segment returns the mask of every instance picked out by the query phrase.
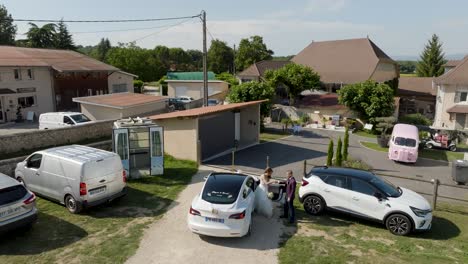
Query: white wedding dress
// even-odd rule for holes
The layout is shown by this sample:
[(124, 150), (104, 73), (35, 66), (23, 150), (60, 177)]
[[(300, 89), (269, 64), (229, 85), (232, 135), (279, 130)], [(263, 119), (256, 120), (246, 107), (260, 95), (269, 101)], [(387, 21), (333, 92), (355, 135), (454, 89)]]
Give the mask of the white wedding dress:
[(272, 202), (268, 197), (268, 185), (262, 178), (260, 182), (260, 183), (255, 193), (255, 207), (258, 213), (270, 219), (273, 215), (273, 206)]

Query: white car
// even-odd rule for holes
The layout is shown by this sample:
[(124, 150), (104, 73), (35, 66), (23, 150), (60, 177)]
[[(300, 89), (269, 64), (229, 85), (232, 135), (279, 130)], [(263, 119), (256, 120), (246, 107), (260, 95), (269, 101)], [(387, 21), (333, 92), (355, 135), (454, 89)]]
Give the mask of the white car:
[(51, 112), (49, 113), (44, 113), (39, 116), (39, 129), (48, 129), (61, 128), (70, 126), (81, 125), (92, 122), (87, 116), (79, 112)]
[(354, 169), (325, 167), (314, 167), (308, 175), (303, 178), (301, 186), (299, 189), (299, 198), (306, 212), (313, 215), (321, 214), (325, 209), (334, 210), (385, 224), (387, 228), (392, 234), (399, 235), (406, 235), (413, 231), (421, 231), (430, 229), (432, 220), (432, 211), (429, 202), (423, 197), (415, 192), (408, 189), (394, 186), (373, 173)]
[(248, 175), (233, 173), (212, 173), (207, 178), (201, 192), (193, 200), (188, 215), (188, 226), (191, 231), (198, 234), (219, 237), (242, 237), (250, 234), (252, 227), (252, 213), (255, 208), (255, 191), (257, 184), (256, 179)]
[(178, 100), (184, 103), (188, 103), (193, 101), (195, 100), (191, 97), (187, 96), (180, 96), (176, 98), (178, 99)]

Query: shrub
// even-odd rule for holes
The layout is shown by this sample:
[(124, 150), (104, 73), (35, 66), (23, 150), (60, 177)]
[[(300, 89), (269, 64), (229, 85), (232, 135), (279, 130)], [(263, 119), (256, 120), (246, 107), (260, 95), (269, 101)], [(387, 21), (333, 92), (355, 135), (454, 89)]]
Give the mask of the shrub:
[(305, 114), (301, 116), (299, 120), (301, 124), (305, 125), (306, 124), (310, 121), (310, 119), (309, 115)]
[(345, 131), (343, 146), (343, 153), (342, 157), (345, 162), (348, 158), (348, 154), (349, 140), (349, 128), (347, 127), (346, 126)]
[(336, 154), (336, 162), (335, 164), (340, 167), (342, 166), (342, 142), (341, 137), (339, 137), (337, 145)]
[(328, 150), (327, 161), (327, 166), (332, 166), (333, 164), (333, 158), (334, 152), (333, 147), (334, 149), (334, 144), (332, 139), (330, 139)]
[(135, 80), (133, 81), (134, 91), (136, 93), (141, 93), (142, 91), (142, 90), (144, 83), (142, 80)]
[(404, 123), (408, 124), (417, 125), (429, 126), (432, 124), (431, 120), (427, 118), (419, 113), (415, 113), (417, 114), (409, 114), (404, 116), (399, 119), (400, 123)]
[(373, 168), (366, 163), (360, 160), (355, 160), (350, 158), (349, 160), (345, 161), (344, 160), (343, 167), (350, 168), (359, 169), (369, 171), (373, 170), (371, 169)]

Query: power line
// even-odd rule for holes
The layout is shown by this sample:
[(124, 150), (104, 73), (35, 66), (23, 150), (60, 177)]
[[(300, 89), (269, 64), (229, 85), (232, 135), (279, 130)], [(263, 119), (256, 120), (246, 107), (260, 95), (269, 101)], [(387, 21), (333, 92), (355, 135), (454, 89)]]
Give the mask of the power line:
[(42, 19), (13, 19), (13, 21), (20, 22), (42, 22), (57, 23), (61, 22), (68, 23), (116, 23), (137, 22), (144, 22), (159, 21), (172, 20), (189, 19), (198, 17), (202, 16), (199, 14), (197, 15), (187, 16), (177, 17), (159, 18), (137, 19), (132, 19), (110, 20), (64, 20)]
[(163, 32), (172, 28), (178, 26), (187, 22), (193, 18), (189, 18), (181, 22), (171, 25), (168, 26), (168, 27), (158, 31), (144, 36), (129, 42), (136, 42), (151, 36), (153, 36)]

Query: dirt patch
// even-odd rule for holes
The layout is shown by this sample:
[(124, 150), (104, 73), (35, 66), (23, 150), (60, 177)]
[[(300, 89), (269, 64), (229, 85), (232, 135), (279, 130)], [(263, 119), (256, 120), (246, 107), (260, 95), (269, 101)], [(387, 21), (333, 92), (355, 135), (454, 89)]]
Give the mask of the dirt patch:
[(356, 250), (351, 251), (351, 255), (353, 256), (360, 257), (364, 254), (358, 249), (354, 249)]
[(361, 240), (368, 241), (373, 241), (382, 243), (388, 246), (393, 245), (395, 242), (391, 240), (379, 237), (361, 237)]
[(425, 248), (419, 245), (415, 245), (417, 249), (418, 248), (420, 250), (424, 250)]
[(333, 236), (329, 235), (326, 231), (320, 230), (315, 229), (302, 226), (300, 226), (298, 233), (298, 235), (308, 236), (317, 237), (322, 237), (328, 240), (337, 241)]

